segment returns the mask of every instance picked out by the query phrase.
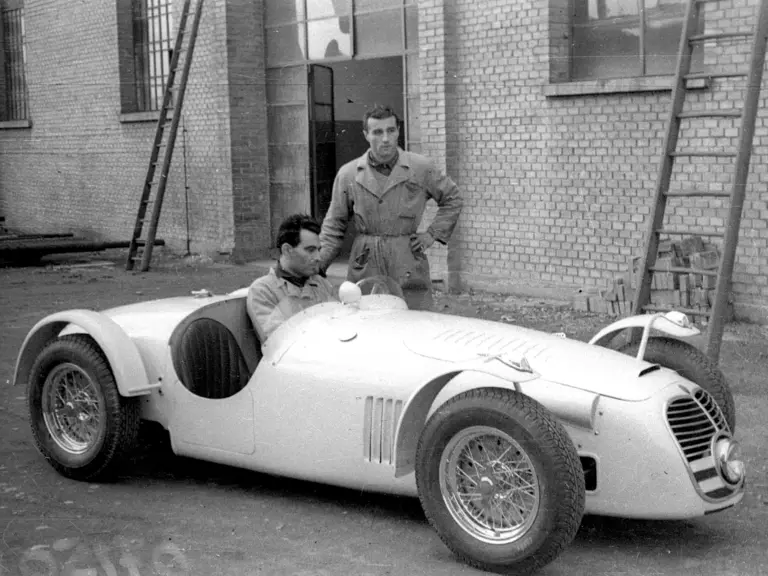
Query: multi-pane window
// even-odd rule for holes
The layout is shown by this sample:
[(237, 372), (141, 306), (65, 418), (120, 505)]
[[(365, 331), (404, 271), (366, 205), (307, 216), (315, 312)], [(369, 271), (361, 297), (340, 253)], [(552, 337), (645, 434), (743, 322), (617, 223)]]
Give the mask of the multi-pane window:
[(27, 93), (25, 74), (25, 58), (23, 4), (22, 0), (0, 0), (0, 18), (2, 22), (2, 61), (3, 75), (2, 100), (3, 104), (0, 108), (0, 121), (7, 121), (24, 120), (28, 118)]
[(685, 11), (686, 0), (573, 0), (571, 67), (570, 79), (575, 80), (662, 75), (674, 73)]
[(348, 59), (352, 57), (380, 57), (418, 50), (417, 37), (417, 0), (329, 0), (267, 0), (265, 14), (268, 65), (272, 67), (319, 60)]
[(172, 46), (171, 30), (172, 0), (132, 0), (133, 45), (136, 97), (136, 111), (154, 111), (161, 109), (165, 84), (169, 72)]

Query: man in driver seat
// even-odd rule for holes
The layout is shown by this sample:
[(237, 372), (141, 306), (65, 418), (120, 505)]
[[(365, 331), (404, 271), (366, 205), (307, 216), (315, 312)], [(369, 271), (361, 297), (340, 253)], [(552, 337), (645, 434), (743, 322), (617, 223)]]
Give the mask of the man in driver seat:
[(268, 274), (254, 281), (249, 288), (247, 299), (247, 311), (262, 344), (284, 322), (293, 315), (315, 304), (336, 300), (333, 287), (327, 279), (319, 275), (320, 253), (321, 244), (319, 238), (321, 227), (316, 221), (307, 215), (298, 214), (287, 217), (281, 224), (278, 231), (276, 245), (280, 252), (276, 266), (270, 269)]

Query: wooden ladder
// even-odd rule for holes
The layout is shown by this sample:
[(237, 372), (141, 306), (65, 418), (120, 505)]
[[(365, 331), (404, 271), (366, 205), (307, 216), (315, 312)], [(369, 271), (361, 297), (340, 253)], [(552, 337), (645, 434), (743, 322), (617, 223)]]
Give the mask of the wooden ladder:
[[(180, 17), (179, 24), (164, 91), (163, 99), (147, 171), (126, 263), (126, 270), (132, 270), (137, 261), (141, 261), (139, 271), (145, 271), (149, 269), (153, 248), (156, 242), (156, 235), (176, 138), (188, 78), (204, 0), (185, 0)], [(164, 150), (161, 168), (157, 177), (157, 168), (161, 150)], [(151, 216), (146, 227), (146, 236), (142, 236), (147, 220), (147, 211), (151, 209)], [(190, 13), (192, 17), (186, 47), (183, 40), (187, 36)], [(175, 84), (177, 70), (181, 67), (178, 88)], [(171, 128), (166, 135), (166, 126)]]
[[(708, 320), (706, 353), (714, 362), (718, 362), (724, 328), (750, 161), (756, 116), (759, 101), (768, 32), (768, 1), (759, 0), (758, 14), (753, 33), (698, 33), (701, 5), (722, 0), (689, 0), (684, 21), (670, 111), (656, 185), (653, 209), (647, 231), (645, 249), (638, 272), (637, 287), (633, 303), (633, 314), (664, 311), (671, 308), (650, 304), (653, 272), (665, 272), (716, 276), (713, 306), (708, 310), (678, 309), (688, 314), (702, 316)], [(730, 191), (682, 190), (669, 190), (674, 163), (676, 157), (735, 157), (735, 168)], [(676, 237), (697, 234), (704, 237), (722, 238), (723, 243), (719, 265), (716, 271), (686, 267), (656, 267), (656, 261), (661, 235)], [(716, 233), (664, 226), (668, 198), (682, 198), (722, 197), (731, 199), (724, 230)], [(703, 149), (676, 149), (682, 121), (695, 120), (705, 118), (741, 118), (737, 149), (729, 151), (718, 151)], [(749, 69), (738, 71), (691, 73), (692, 53), (696, 45), (703, 42), (753, 38)], [(747, 79), (742, 108), (698, 111), (683, 111), (689, 81), (739, 77)]]

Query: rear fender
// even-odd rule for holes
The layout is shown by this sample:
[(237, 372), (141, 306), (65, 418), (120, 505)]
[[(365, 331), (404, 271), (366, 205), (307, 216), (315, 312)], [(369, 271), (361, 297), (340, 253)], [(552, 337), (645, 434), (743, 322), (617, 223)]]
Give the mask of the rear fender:
[(464, 372), (475, 372), (505, 381), (513, 387), (516, 391), (520, 391), (519, 383), (539, 378), (538, 374), (529, 370), (519, 370), (499, 357), (493, 356), (489, 358), (464, 364), (451, 371), (439, 375), (424, 384), (409, 397), (403, 409), (403, 414), (397, 425), (395, 444), (395, 477), (398, 478), (408, 474), (414, 470), (416, 454), (419, 437), (435, 399), (442, 389), (458, 375)]
[(50, 341), (62, 335), (62, 331), (66, 328), (66, 334), (85, 333), (92, 337), (102, 350), (109, 363), (121, 395), (129, 397), (145, 395), (161, 387), (161, 382), (150, 384), (142, 358), (135, 344), (120, 326), (106, 315), (91, 310), (76, 309), (61, 312), (48, 316), (36, 324), (28, 334), (24, 341), (17, 360), (14, 377), (14, 384), (27, 385), (30, 371), (38, 355)]

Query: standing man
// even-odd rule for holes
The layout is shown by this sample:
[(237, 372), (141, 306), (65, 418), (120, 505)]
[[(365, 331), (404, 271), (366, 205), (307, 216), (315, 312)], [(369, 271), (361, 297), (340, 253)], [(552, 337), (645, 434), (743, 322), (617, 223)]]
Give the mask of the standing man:
[(318, 275), (320, 259), (320, 225), (311, 217), (301, 214), (288, 216), (281, 224), (277, 234), (276, 244), (281, 253), (275, 267), (271, 268), (268, 274), (254, 281), (249, 288), (246, 304), (247, 311), (262, 344), (282, 323), (295, 314), (316, 304), (335, 300), (333, 287), (327, 279)]
[[(436, 241), (445, 245), (453, 232), (462, 208), (462, 201), (456, 184), (446, 175), (438, 173), (430, 160), (422, 155), (402, 150), (397, 145), (399, 135), (398, 118), (390, 107), (376, 106), (364, 115), (364, 134), (371, 147), (363, 156), (344, 165), (335, 179), (330, 206), (323, 223), (320, 238), (322, 246), (321, 269), (325, 270), (339, 253), (350, 218), (354, 218), (356, 233), (349, 260), (347, 279), (353, 282), (376, 275), (389, 276), (401, 286), (410, 309), (428, 309), (432, 308), (432, 291), (429, 265), (425, 251)], [(439, 210), (427, 231), (417, 233), (427, 201), (431, 198), (436, 201)]]

